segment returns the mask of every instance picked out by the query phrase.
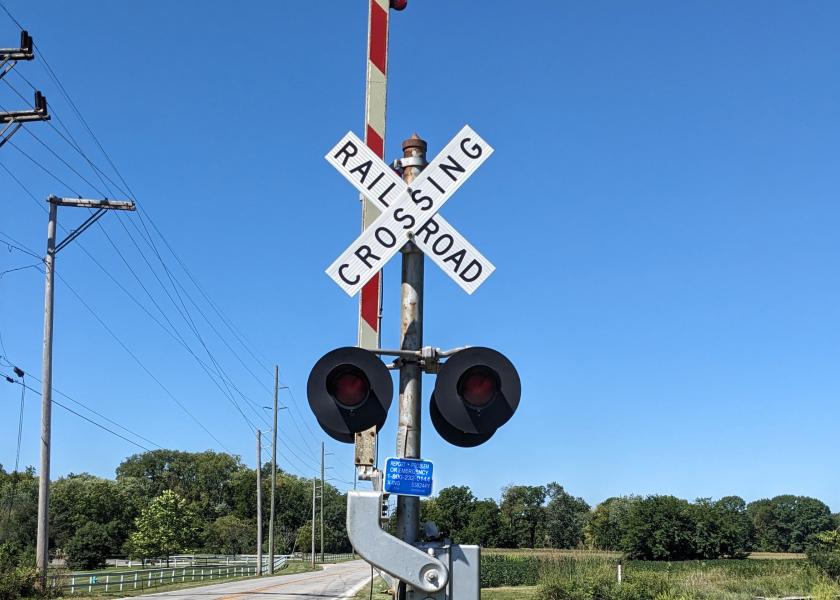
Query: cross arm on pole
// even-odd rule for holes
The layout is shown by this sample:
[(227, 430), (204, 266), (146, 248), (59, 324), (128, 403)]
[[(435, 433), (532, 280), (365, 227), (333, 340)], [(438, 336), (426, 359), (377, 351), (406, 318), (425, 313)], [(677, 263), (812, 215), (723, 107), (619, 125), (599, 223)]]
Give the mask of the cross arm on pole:
[(134, 201), (102, 200), (75, 198), (62, 198), (54, 196), (50, 196), (47, 201), (54, 206), (66, 206), (96, 209), (81, 225), (70, 233), (66, 238), (56, 245), (53, 253), (56, 254), (85, 231), (104, 215), (107, 210), (123, 210), (134, 211), (136, 208)]
[(11, 60), (15, 61), (20, 60), (32, 60), (34, 57), (34, 46), (32, 37), (26, 30), (22, 30), (20, 38), (20, 47), (16, 48), (0, 48), (0, 59), (5, 60)]
[(26, 110), (0, 112), (0, 123), (18, 123), (49, 120), (51, 118), (48, 112), (46, 98), (40, 91), (35, 91), (34, 100), (34, 109)]
[(102, 200), (77, 198), (69, 198), (49, 196), (47, 202), (60, 206), (70, 206), (88, 208), (96, 208), (134, 211), (136, 208), (134, 201), (127, 201), (103, 199)]

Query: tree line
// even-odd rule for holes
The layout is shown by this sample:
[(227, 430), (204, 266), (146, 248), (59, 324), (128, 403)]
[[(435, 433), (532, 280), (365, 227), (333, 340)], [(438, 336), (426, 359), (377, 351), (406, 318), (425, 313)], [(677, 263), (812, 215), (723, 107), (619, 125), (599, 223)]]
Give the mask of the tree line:
[[(440, 534), (456, 542), (506, 548), (593, 548), (620, 551), (635, 559), (673, 560), (743, 556), (751, 551), (804, 552), (816, 534), (839, 529), (840, 523), (823, 502), (813, 498), (787, 495), (748, 503), (736, 496), (690, 502), (670, 496), (628, 496), (611, 498), (593, 507), (555, 482), (542, 486), (510, 485), (503, 489), (500, 500), (476, 498), (468, 486), (450, 486), (421, 503), (421, 520), (434, 522)], [(237, 456), (209, 451), (192, 453), (170, 450), (157, 450), (131, 456), (118, 465), (114, 480), (76, 473), (52, 481), (50, 504), (50, 547), (73, 568), (88, 569), (100, 565), (105, 558), (123, 556), (142, 558), (188, 552), (229, 554), (254, 552), (256, 543), (256, 471), (245, 466)], [(37, 517), (37, 478), (33, 470), (11, 474), (0, 468), (0, 569), (33, 560)], [(310, 545), (312, 481), (281, 472), (278, 477), (275, 532), (277, 553), (309, 550)], [(324, 492), (325, 551), (345, 552), (350, 550), (345, 528), (346, 496), (327, 483)], [(262, 466), (264, 543), (268, 540), (270, 466)]]
[(557, 482), (542, 486), (511, 485), (503, 489), (500, 501), (476, 498), (468, 486), (454, 486), (442, 489), (436, 497), (422, 502), (421, 519), (435, 522), (441, 534), (459, 543), (474, 543), (489, 547), (514, 548), (591, 548), (624, 552), (629, 558), (648, 560), (677, 560), (745, 557), (749, 552), (805, 552), (820, 533), (840, 529), (840, 516), (832, 514), (828, 506), (817, 499), (802, 496), (782, 495), (749, 503), (736, 496), (728, 496), (715, 501), (704, 497), (693, 502), (665, 495), (611, 497), (593, 508), (582, 498), (572, 496)]
[[(64, 557), (71, 568), (88, 569), (98, 566), (108, 557), (146, 558), (184, 552), (201, 552), (225, 554), (254, 553), (256, 546), (256, 470), (244, 466), (239, 457), (212, 451), (193, 453), (170, 450), (157, 450), (131, 456), (117, 467), (114, 480), (86, 474), (70, 474), (51, 483), (49, 536), (54, 555)], [(33, 469), (9, 474), (0, 465), (0, 565), (28, 564), (35, 551), (38, 481)], [(275, 552), (307, 551), (310, 546), (312, 481), (279, 471), (277, 479), (275, 530)], [(346, 552), (350, 550), (345, 528), (345, 496), (327, 482), (324, 487), (325, 552)], [(270, 492), (270, 464), (262, 467), (263, 529), (267, 550)]]

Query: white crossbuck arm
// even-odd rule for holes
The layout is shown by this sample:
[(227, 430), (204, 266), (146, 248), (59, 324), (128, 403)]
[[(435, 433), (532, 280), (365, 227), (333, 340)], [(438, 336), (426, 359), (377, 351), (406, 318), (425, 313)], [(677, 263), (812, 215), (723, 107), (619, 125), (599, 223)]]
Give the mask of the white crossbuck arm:
[(474, 292), (496, 268), (436, 212), (494, 150), (469, 127), (465, 126), (409, 186), (356, 136), (351, 131), (326, 155), (326, 159), (365, 196), (380, 206), (383, 212), (362, 234), (325, 272), (352, 297), (410, 239), (468, 293)]

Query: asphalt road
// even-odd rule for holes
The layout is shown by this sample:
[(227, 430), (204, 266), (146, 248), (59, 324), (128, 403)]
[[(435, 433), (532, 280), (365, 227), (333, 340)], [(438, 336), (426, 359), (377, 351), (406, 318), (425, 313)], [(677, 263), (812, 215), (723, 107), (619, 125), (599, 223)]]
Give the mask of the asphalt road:
[(322, 571), (257, 578), (245, 580), (144, 595), (139, 597), (172, 600), (336, 600), (352, 597), (364, 583), (369, 582), (371, 573), (369, 563), (359, 560), (326, 565)]

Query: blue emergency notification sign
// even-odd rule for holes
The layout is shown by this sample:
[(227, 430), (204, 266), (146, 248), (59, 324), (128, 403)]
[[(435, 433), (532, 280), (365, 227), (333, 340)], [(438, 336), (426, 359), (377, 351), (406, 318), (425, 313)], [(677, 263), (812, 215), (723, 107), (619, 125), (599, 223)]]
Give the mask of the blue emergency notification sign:
[(433, 463), (429, 461), (403, 458), (388, 458), (386, 462), (384, 485), (384, 491), (391, 494), (431, 497), (433, 484)]

